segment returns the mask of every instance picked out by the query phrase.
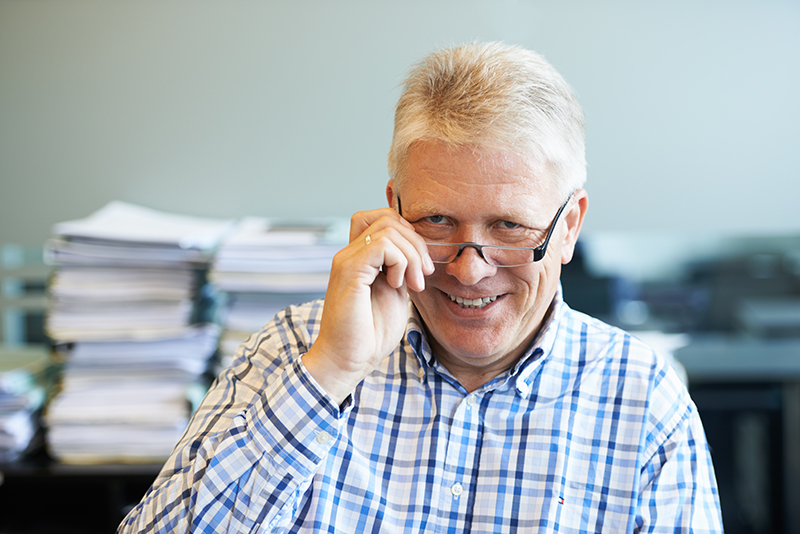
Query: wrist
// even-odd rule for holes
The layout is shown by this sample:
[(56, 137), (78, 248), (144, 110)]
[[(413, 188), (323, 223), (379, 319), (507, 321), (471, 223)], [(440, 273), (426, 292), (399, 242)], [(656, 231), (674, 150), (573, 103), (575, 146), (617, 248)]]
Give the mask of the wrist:
[(302, 362), (307, 371), (317, 383), (328, 395), (334, 403), (340, 406), (367, 374), (361, 371), (352, 371), (343, 370), (329, 358), (325, 357), (322, 351), (313, 346), (310, 350), (302, 356)]

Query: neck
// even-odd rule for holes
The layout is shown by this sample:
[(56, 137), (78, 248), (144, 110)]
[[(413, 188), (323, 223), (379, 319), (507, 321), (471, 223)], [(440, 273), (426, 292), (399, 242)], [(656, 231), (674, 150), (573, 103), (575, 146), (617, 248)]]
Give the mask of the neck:
[(448, 370), (453, 377), (470, 393), (478, 389), (513, 367), (527, 350), (538, 333), (538, 329), (531, 333), (513, 352), (496, 359), (490, 358), (489, 362), (482, 366), (479, 362), (470, 364), (453, 357), (433, 338), (426, 328), (426, 333), (432, 350), (439, 363)]

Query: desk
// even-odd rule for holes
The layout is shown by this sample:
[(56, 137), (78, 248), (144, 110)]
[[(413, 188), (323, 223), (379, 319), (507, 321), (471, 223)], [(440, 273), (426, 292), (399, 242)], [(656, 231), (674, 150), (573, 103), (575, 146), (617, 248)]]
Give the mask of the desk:
[(0, 465), (0, 531), (5, 532), (32, 534), (56, 532), (113, 533), (123, 518), (128, 506), (138, 502), (152, 483), (160, 470), (161, 464), (64, 465), (50, 459), (43, 450), (32, 457), (19, 462)]
[[(765, 502), (770, 515), (760, 518), (765, 532), (768, 526), (775, 532), (800, 533), (800, 339), (761, 339), (742, 336), (709, 334), (694, 337), (689, 345), (676, 351), (674, 356), (686, 367), (691, 393), (706, 427), (713, 456), (716, 451), (722, 456), (720, 464), (715, 459), (726, 530), (730, 534), (740, 532), (730, 519), (734, 509), (740, 517), (743, 509), (753, 509), (753, 501)], [(745, 464), (759, 462), (759, 458), (749, 458), (736, 448), (747, 448), (749, 443), (757, 449), (759, 432), (769, 440), (768, 474), (773, 487), (770, 495), (757, 494), (746, 497), (748, 491), (759, 487), (760, 481), (753, 478), (735, 480)], [(724, 442), (714, 432), (721, 429), (728, 434)], [(737, 488), (722, 487), (726, 480)], [(749, 525), (750, 531), (759, 532), (758, 526)]]

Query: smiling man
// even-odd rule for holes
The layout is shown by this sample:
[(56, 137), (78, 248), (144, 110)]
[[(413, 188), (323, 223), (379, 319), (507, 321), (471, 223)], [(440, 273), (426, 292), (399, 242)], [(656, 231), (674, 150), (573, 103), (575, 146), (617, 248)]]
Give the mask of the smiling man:
[(121, 525), (120, 532), (266, 532), (722, 532), (713, 468), (701, 423), (686, 390), (666, 361), (634, 337), (570, 309), (560, 296), (560, 268), (571, 259), (588, 206), (582, 112), (570, 88), (552, 67), (536, 53), (499, 44), (475, 44), (433, 53), (411, 72), (397, 107), (386, 192), (389, 208), (356, 213), (351, 220), (350, 243), (335, 256), (325, 300), (288, 308), (242, 345), (234, 364), (218, 378), (152, 488)]

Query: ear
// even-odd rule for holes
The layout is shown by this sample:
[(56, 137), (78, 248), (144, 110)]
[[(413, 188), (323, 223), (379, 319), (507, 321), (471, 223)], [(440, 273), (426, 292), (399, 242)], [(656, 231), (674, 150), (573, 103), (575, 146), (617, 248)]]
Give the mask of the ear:
[(389, 179), (386, 188), (386, 194), (387, 200), (389, 207), (393, 208), (393, 209), (397, 210), (396, 202), (395, 201), (396, 197), (396, 193), (394, 189), (394, 183), (393, 179)]
[(566, 264), (570, 262), (573, 256), (580, 232), (588, 207), (588, 195), (585, 189), (578, 189), (573, 195), (570, 205), (564, 216), (567, 228), (567, 232), (564, 236), (561, 248), (561, 263)]

